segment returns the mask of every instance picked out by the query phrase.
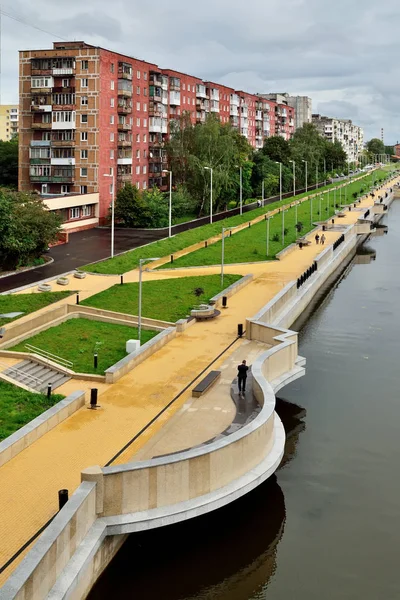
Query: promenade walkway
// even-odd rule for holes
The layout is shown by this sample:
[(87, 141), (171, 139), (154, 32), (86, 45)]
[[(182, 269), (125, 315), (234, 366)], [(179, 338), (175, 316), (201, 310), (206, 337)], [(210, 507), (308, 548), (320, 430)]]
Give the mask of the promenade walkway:
[[(103, 386), (100, 398), (101, 410), (91, 411), (83, 408), (2, 467), (0, 471), (0, 565), (4, 564), (44, 523), (56, 513), (58, 507), (57, 490), (67, 487), (71, 495), (79, 484), (81, 470), (92, 465), (104, 465), (200, 373), (236, 339), (237, 323), (245, 323), (246, 318), (256, 313), (290, 281), (298, 277), (321, 251), (321, 246), (313, 244), (301, 250), (295, 248), (280, 261), (226, 267), (226, 272), (246, 274), (253, 273), (255, 278), (252, 282), (229, 299), (229, 306), (217, 320), (195, 324), (156, 353), (112, 386)], [(139, 451), (192, 396), (190, 388), (117, 460), (124, 463)], [(73, 280), (70, 285), (81, 292), (82, 299), (114, 285), (119, 279), (115, 277), (88, 276), (85, 280)], [(218, 267), (144, 273), (144, 279), (160, 279), (220, 272)], [(211, 368), (217, 369), (245, 344), (246, 340), (238, 340)], [(360, 215), (352, 211), (340, 223), (354, 223)], [(16, 560), (0, 577), (0, 586), (19, 562)], [(331, 244), (340, 236), (340, 232), (327, 232), (327, 245)], [(135, 270), (125, 275), (125, 281), (137, 281), (139, 273)], [(226, 413), (215, 411), (216, 415), (221, 414), (220, 431), (225, 428)], [(370, 197), (362, 203), (366, 208), (374, 204)]]

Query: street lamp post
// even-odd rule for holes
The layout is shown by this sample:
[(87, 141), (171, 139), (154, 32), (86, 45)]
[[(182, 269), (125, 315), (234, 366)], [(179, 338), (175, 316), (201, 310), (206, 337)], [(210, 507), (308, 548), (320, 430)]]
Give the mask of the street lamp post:
[(310, 221), (312, 227), (313, 221), (313, 198), (311, 195), (310, 202)]
[(164, 170), (161, 172), (165, 173), (169, 173), (170, 177), (169, 188), (169, 237), (173, 236), (172, 235), (172, 170), (168, 171), (169, 170)]
[(159, 260), (158, 258), (146, 258), (144, 259), (140, 259), (139, 262), (139, 295), (138, 318), (138, 332), (139, 346), (141, 343), (141, 332), (142, 310), (142, 266), (147, 262), (149, 262)]
[(278, 164), (279, 164), (280, 170), (279, 180), (280, 184), (280, 202), (282, 202), (282, 162), (275, 161), (277, 165)]
[(324, 157), (323, 161), (324, 159), (324, 184), (326, 187), (326, 160)]
[(286, 211), (284, 210), (282, 210), (282, 245), (284, 248), (285, 238), (285, 220), (284, 216)]
[(263, 178), (262, 183), (262, 206), (264, 206), (264, 202), (265, 198), (264, 200), (265, 186), (265, 181)]
[(114, 256), (114, 244), (115, 222), (115, 183), (114, 168), (111, 168), (111, 173), (107, 174), (104, 174), (105, 177), (111, 178), (112, 182), (112, 192), (111, 213), (111, 258), (115, 257)]
[(267, 225), (266, 226), (267, 230), (266, 235), (267, 235), (266, 242), (266, 255), (268, 259), (269, 251), (269, 243), (270, 225), (270, 221), (271, 217), (267, 217), (266, 220)]
[(304, 163), (305, 163), (305, 176), (306, 174), (305, 182), (306, 188), (305, 186), (306, 195), (308, 191), (308, 161), (304, 160), (301, 161)]
[(296, 193), (296, 179), (295, 166), (295, 162), (294, 160), (290, 160), (290, 161), (293, 165), (293, 195), (295, 199)]
[(222, 247), (221, 266), (221, 289), (223, 289), (224, 275), (224, 260), (225, 240), (225, 231), (230, 228), (222, 228)]
[(239, 167), (240, 171), (240, 215), (242, 215), (243, 211), (243, 173), (242, 166)]
[(205, 170), (209, 170), (210, 172), (210, 220), (210, 224), (214, 223), (213, 222), (213, 169), (210, 167), (204, 167)]
[(318, 162), (316, 165), (316, 189), (318, 189)]

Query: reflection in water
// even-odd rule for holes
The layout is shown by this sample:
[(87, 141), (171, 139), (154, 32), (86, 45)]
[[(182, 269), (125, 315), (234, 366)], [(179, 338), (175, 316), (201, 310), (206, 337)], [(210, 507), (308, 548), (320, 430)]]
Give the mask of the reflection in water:
[[(274, 573), (276, 568), (276, 546), (282, 536), (285, 519), (285, 508), (283, 494), (274, 475), (269, 480), (241, 499), (213, 513), (175, 525), (155, 530), (131, 535), (89, 595), (90, 600), (133, 597), (143, 600), (245, 600), (255, 593), (259, 593)], [(295, 444), (301, 431), (300, 420), (304, 415), (304, 409), (284, 401), (278, 401), (278, 410), (287, 432), (287, 445), (288, 453), (283, 462), (287, 462), (295, 455)]]

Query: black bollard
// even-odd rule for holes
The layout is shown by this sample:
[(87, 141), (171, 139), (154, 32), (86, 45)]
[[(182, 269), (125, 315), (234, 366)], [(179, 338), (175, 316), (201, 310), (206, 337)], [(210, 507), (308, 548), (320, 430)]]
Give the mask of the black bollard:
[(243, 337), (243, 324), (238, 324), (237, 328), (237, 332), (239, 338)]
[(174, 257), (175, 256), (171, 255), (170, 260), (171, 263), (175, 262), (174, 261)]
[(51, 397), (52, 389), (52, 385), (50, 382), (47, 387), (47, 398), (50, 399)]
[(78, 305), (80, 304), (79, 293), (77, 293), (76, 296), (76, 304)]
[(123, 275), (121, 275), (120, 278), (120, 284), (123, 285), (124, 284)]
[(66, 489), (62, 489), (58, 491), (59, 509), (60, 510), (63, 508), (68, 501), (68, 490)]
[(228, 297), (224, 296), (222, 298), (222, 306), (223, 308), (227, 308), (227, 298)]
[(97, 369), (98, 367), (98, 355), (99, 354), (95, 353), (93, 359), (94, 357), (94, 369)]
[(250, 221), (248, 225), (250, 229), (251, 226), (251, 222)]
[(209, 247), (208, 246), (208, 242), (206, 239), (205, 244), (205, 248)]
[(89, 391), (91, 392), (90, 399), (90, 408), (92, 409), (96, 409), (97, 407), (98, 390), (97, 388), (93, 388)]

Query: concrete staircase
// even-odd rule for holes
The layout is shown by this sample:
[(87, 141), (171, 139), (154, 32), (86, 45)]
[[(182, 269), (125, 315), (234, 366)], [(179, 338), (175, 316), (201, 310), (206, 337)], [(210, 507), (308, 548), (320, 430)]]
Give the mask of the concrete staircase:
[(59, 387), (71, 379), (70, 376), (55, 369), (36, 362), (33, 360), (25, 360), (2, 372), (17, 383), (21, 383), (41, 393), (45, 393), (49, 384), (52, 384), (52, 391)]

